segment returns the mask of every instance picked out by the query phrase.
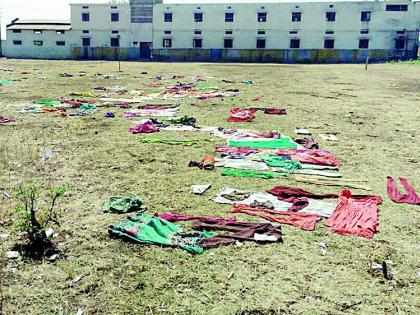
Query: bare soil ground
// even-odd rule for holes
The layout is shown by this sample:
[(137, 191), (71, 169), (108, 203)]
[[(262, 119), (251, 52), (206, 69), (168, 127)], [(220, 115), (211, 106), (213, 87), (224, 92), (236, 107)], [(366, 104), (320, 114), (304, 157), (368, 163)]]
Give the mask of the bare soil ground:
[[(367, 72), (362, 65), (296, 65), (141, 63), (122, 63), (122, 80), (95, 78), (95, 72), (117, 74), (118, 65), (112, 62), (45, 61), (0, 59), (0, 68), (15, 68), (14, 72), (0, 71), (0, 79), (25, 79), (0, 88), (0, 114), (16, 116), (15, 123), (0, 126), (0, 234), (10, 234), (8, 238), (1, 238), (3, 314), (74, 314), (79, 310), (91, 314), (420, 314), (419, 207), (392, 203), (386, 195), (386, 175), (407, 177), (420, 192), (420, 142), (418, 133), (420, 118), (420, 66), (414, 63), (370, 65)], [(224, 143), (220, 140), (193, 147), (142, 144), (139, 140), (144, 135), (132, 135), (127, 131), (133, 122), (122, 116), (124, 109), (113, 109), (116, 119), (104, 119), (105, 108), (88, 117), (59, 117), (56, 113), (36, 114), (19, 114), (18, 110), (36, 100), (66, 96), (71, 92), (91, 92), (93, 87), (118, 85), (152, 92), (162, 89), (145, 87), (156, 74), (169, 78), (176, 74), (185, 75), (185, 81), (198, 74), (208, 79), (203, 85), (240, 89), (240, 96), (233, 98), (202, 100), (182, 99), (180, 114), (194, 116), (201, 125), (243, 128), (244, 124), (226, 123), (230, 108), (255, 106), (252, 97), (263, 96), (262, 106), (287, 108), (287, 116), (257, 115), (256, 119), (245, 127), (258, 130), (278, 130), (292, 136), (294, 127), (306, 127), (312, 130), (323, 148), (332, 151), (343, 162), (342, 173), (349, 177), (367, 179), (373, 193), (384, 197), (384, 202), (380, 207), (380, 231), (372, 240), (329, 233), (321, 222), (313, 233), (284, 225), (284, 244), (261, 246), (252, 243), (209, 250), (200, 255), (192, 255), (182, 250), (132, 244), (110, 239), (107, 233), (107, 226), (122, 219), (121, 215), (102, 213), (102, 205), (108, 196), (135, 194), (145, 199), (151, 211), (220, 216), (228, 216), (229, 206), (218, 205), (208, 199), (225, 186), (265, 191), (277, 184), (293, 186), (319, 193), (340, 192), (340, 187), (323, 187), (280, 179), (221, 178), (220, 171), (204, 172), (186, 167), (189, 161), (214, 152), (214, 145)], [(13, 199), (2, 196), (26, 179), (36, 179), (45, 188), (59, 184), (69, 183), (70, 190), (61, 206), (62, 214), (59, 235), (55, 241), (62, 253), (58, 260), (41, 262), (5, 259), (4, 254), (23, 238), (12, 227), (13, 219), (10, 210), (15, 204)], [(381, 273), (371, 269), (371, 263), (392, 260), (393, 280), (386, 280)], [(213, 187), (205, 196), (193, 196), (190, 192), (191, 184), (211, 182)], [(158, 138), (181, 139), (195, 137), (187, 133), (161, 132)], [(40, 151), (46, 147), (54, 150), (54, 157), (47, 163), (40, 162)], [(338, 142), (322, 142), (318, 133), (337, 132)], [(86, 77), (61, 78), (59, 72), (75, 73), (82, 70), (88, 73)], [(328, 245), (328, 253), (324, 257), (319, 247), (320, 241)], [(245, 79), (255, 80), (253, 85), (240, 84)], [(235, 84), (221, 83), (222, 79), (236, 80)], [(169, 79), (163, 82), (169, 86), (177, 81)], [(244, 220), (253, 220), (245, 216), (238, 216)]]

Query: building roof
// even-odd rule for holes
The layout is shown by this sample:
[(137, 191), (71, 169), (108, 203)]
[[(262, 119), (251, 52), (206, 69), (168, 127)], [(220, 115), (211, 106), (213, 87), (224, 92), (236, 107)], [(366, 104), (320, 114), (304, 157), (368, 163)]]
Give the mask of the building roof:
[(7, 25), (7, 30), (14, 30), (18, 29), (23, 30), (71, 30), (71, 25), (70, 21), (64, 20), (25, 20), (15, 19), (11, 23)]
[[(289, 4), (298, 3), (322, 3), (326, 2), (330, 3), (345, 2), (384, 2), (388, 0), (163, 0), (163, 4), (224, 4), (228, 5), (231, 4), (258, 4), (281, 3), (291, 3)], [(408, 0), (402, 0), (403, 3), (408, 2)], [(413, 3), (420, 0), (412, 0)]]

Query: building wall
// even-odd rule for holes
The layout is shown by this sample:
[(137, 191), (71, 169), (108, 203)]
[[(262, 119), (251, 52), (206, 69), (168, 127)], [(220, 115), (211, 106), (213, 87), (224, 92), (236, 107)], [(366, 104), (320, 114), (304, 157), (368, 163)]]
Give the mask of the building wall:
[[(33, 30), (21, 30), (21, 33), (15, 33), (11, 30), (7, 30), (7, 40), (3, 42), (3, 55), (8, 57), (17, 58), (28, 58), (51, 59), (67, 59), (71, 58), (71, 48), (74, 41), (74, 37), (72, 31), (67, 31), (63, 34), (57, 34), (55, 30), (43, 30), (41, 34), (35, 34)], [(57, 46), (56, 41), (65, 41), (65, 46)], [(44, 45), (40, 46), (35, 45), (33, 41), (42, 41)], [(15, 45), (13, 41), (22, 41), (22, 45)]]
[[(154, 60), (209, 61), (289, 62), (363, 62), (369, 54), (371, 60), (380, 61), (394, 59), (404, 59), (417, 56), (418, 32), (420, 28), (420, 3), (407, 0), (382, 2), (376, 1), (344, 2), (309, 2), (281, 3), (181, 4), (160, 3), (156, 0), (138, 0), (149, 4), (153, 2), (153, 23), (133, 23), (130, 4), (71, 4), (71, 20), (72, 30), (63, 35), (58, 35), (53, 31), (44, 31), (44, 47), (33, 46), (34, 35), (32, 31), (24, 31), (20, 34), (7, 33), (8, 37), (3, 47), (4, 56), (27, 58), (121, 59), (138, 60), (140, 56), (140, 42), (153, 43), (153, 56)], [(392, 3), (408, 5), (408, 12), (386, 12), (385, 6)], [(395, 50), (395, 39), (399, 36), (410, 37), (406, 50)], [(361, 22), (360, 17), (362, 11), (372, 11), (371, 22)], [(325, 16), (327, 11), (336, 11), (336, 22), (327, 22)], [(359, 49), (359, 38), (369, 38), (369, 49)], [(302, 22), (292, 22), (291, 16), (292, 12), (302, 12)], [(55, 37), (65, 36), (66, 47), (55, 46)], [(291, 38), (300, 39), (300, 49), (290, 49), (290, 42)], [(267, 22), (257, 22), (257, 12), (267, 12)], [(266, 49), (256, 49), (257, 38), (266, 39)], [(233, 49), (224, 49), (224, 38), (233, 38)], [(324, 49), (324, 42), (326, 38), (334, 40), (334, 49)], [(225, 12), (234, 12), (234, 22), (230, 23), (224, 21)], [(193, 48), (193, 38), (202, 38), (204, 47)], [(194, 22), (193, 17), (195, 12), (203, 12), (203, 22)], [(17, 35), (23, 37), (23, 44), (20, 48), (12, 44)], [(120, 37), (120, 48), (111, 47), (111, 38)], [(173, 14), (173, 22), (164, 22), (163, 18), (165, 11)], [(165, 38), (172, 38), (172, 48), (163, 47), (162, 43)], [(119, 13), (119, 22), (111, 22), (111, 12)], [(91, 19), (87, 22), (82, 22), (82, 13), (89, 13)], [(83, 47), (83, 38), (90, 38), (90, 47)], [(369, 34), (360, 34), (361, 29), (369, 29)], [(201, 30), (201, 35), (194, 34), (194, 30)], [(232, 35), (225, 34), (225, 30), (232, 30)], [(265, 31), (264, 35), (258, 34), (258, 30)], [(404, 35), (396, 33), (401, 31), (405, 31)], [(332, 30), (335, 34), (325, 34)], [(166, 35), (164, 31), (172, 31)]]
[[(415, 30), (419, 28), (419, 21), (415, 11), (415, 3), (408, 1), (398, 1), (408, 4), (409, 8), (407, 12), (385, 12), (385, 5), (390, 2), (342, 2), (300, 3), (238, 4), (161, 4), (155, 6), (154, 15), (154, 48), (163, 49), (162, 43), (164, 38), (172, 38), (172, 49), (192, 48), (193, 38), (203, 38), (203, 49), (222, 49), (224, 38), (233, 38), (233, 49), (256, 49), (256, 38), (266, 38), (266, 49), (290, 49), (290, 39), (298, 37), (301, 41), (300, 49), (324, 49), (324, 38), (330, 38), (335, 40), (335, 49), (359, 49), (359, 38), (369, 38), (369, 49), (394, 49), (396, 32), (404, 29)], [(370, 22), (361, 22), (361, 11), (372, 11), (372, 18)], [(336, 11), (336, 22), (327, 22), (325, 16), (327, 11)], [(292, 22), (291, 12), (302, 12), (302, 22)], [(257, 22), (257, 12), (267, 12), (267, 22)], [(203, 22), (194, 22), (193, 18), (194, 12), (203, 12)], [(230, 23), (224, 20), (225, 12), (234, 12), (234, 22)], [(164, 22), (163, 16), (165, 12), (173, 13), (173, 22)], [(369, 34), (360, 34), (361, 29), (369, 29)], [(202, 35), (194, 35), (194, 30), (202, 30)], [(172, 35), (165, 35), (164, 30), (172, 30)], [(232, 30), (233, 35), (226, 35), (224, 30)], [(257, 30), (264, 30), (266, 35), (258, 35)], [(334, 31), (333, 35), (324, 33), (327, 31)], [(289, 31), (297, 31), (297, 34), (290, 34)]]

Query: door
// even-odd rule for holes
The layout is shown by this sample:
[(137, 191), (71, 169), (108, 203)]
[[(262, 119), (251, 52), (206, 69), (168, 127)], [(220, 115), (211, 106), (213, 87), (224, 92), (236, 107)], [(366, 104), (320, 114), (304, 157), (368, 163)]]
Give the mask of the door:
[(152, 43), (150, 42), (140, 42), (140, 58), (149, 59), (151, 58), (151, 47)]

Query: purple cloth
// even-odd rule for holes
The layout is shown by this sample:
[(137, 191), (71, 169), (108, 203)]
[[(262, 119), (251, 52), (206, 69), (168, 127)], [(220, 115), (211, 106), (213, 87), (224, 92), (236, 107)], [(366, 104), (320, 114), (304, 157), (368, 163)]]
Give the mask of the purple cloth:
[(160, 131), (159, 127), (155, 126), (152, 120), (142, 120), (142, 121), (135, 123), (137, 124), (135, 127), (129, 128), (129, 130), (132, 134), (145, 133), (151, 133), (158, 132)]

